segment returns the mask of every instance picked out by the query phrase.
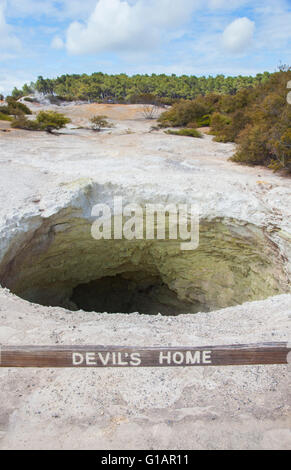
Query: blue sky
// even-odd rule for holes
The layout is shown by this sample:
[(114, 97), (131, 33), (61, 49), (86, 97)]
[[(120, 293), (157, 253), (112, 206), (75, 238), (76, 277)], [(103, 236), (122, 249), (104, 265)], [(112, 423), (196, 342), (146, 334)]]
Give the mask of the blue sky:
[(38, 75), (54, 77), (64, 73), (90, 73), (100, 71), (110, 73), (152, 73), (214, 75), (222, 73), (226, 75), (253, 74), (267, 70), (273, 72), (280, 62), (291, 65), (291, 0), (84, 0), (0, 0), (0, 92), (8, 93), (14, 87), (36, 79)]

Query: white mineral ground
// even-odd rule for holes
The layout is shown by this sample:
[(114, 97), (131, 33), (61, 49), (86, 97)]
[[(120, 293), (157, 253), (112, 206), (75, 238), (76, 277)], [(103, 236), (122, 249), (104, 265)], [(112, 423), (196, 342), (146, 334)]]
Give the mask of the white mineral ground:
[[(291, 265), (291, 180), (261, 167), (241, 166), (227, 161), (234, 151), (234, 145), (215, 143), (209, 135), (196, 139), (167, 135), (160, 131), (149, 132), (153, 122), (144, 120), (140, 106), (96, 105), (65, 106), (64, 112), (72, 118), (72, 125), (58, 136), (10, 129), (6, 122), (0, 122), (0, 283), (0, 345), (92, 344), (142, 346), (193, 346), (281, 341), (290, 341), (291, 300), (290, 289)], [(0, 449), (291, 449), (290, 382), (287, 365), (231, 367), (46, 370), (28, 369), (0, 369)], [(194, 203), (199, 205), (201, 213), (201, 245), (196, 253), (179, 255), (171, 245), (117, 245), (112, 250), (94, 241), (88, 234), (91, 208), (96, 203), (109, 202), (114, 195), (123, 196), (126, 202)], [(69, 295), (76, 285), (104, 277), (131, 273), (131, 282), (138, 271), (159, 277), (177, 297), (174, 301), (203, 307), (204, 312), (174, 316), (98, 313), (41, 305), (22, 299), (5, 288), (31, 300), (54, 298), (57, 305), (69, 305)], [(97, 113), (107, 115), (115, 124), (114, 128), (97, 133), (78, 127), (87, 125), (90, 116)]]

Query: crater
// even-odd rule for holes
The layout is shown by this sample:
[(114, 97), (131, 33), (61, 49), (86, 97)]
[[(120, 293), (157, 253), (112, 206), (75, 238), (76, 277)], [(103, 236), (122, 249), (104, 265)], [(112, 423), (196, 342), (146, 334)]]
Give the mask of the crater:
[(73, 311), (78, 310), (113, 313), (131, 313), (173, 315), (184, 313), (208, 312), (250, 301), (259, 300), (290, 291), (283, 260), (278, 249), (261, 227), (232, 219), (200, 220), (200, 245), (195, 251), (180, 251), (180, 240), (95, 240), (91, 234), (91, 221), (69, 208), (44, 220), (38, 229), (26, 234), (22, 241), (13, 242), (0, 265), (0, 284), (25, 300), (47, 306), (60, 306)]

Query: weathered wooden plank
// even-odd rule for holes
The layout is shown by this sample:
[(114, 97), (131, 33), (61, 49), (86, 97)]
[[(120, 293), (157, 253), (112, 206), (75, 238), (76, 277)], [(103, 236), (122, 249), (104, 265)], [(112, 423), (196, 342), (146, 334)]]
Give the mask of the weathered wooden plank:
[(213, 366), (287, 364), (287, 356), (291, 350), (286, 343), (257, 343), (259, 344), (241, 345), (190, 347), (138, 347), (116, 346), (73, 346), (64, 346), (60, 345), (52, 346), (1, 346), (0, 351), (0, 367), (65, 368), (90, 367), (158, 367)]

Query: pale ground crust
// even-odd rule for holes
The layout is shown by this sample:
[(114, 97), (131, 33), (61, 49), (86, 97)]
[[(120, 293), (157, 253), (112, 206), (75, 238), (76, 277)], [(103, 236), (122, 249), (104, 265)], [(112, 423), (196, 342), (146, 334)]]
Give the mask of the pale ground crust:
[[(287, 366), (255, 366), (251, 367), (144, 369), (96, 369), (60, 370), (0, 369), (0, 448), (5, 449), (291, 449), (290, 373)], [(168, 195), (187, 195), (187, 200), (201, 202), (203, 213), (210, 218), (231, 216), (267, 228), (284, 231), (285, 238), (281, 246), (283, 252), (289, 254), (291, 180), (261, 168), (242, 167), (226, 161), (234, 150), (233, 144), (215, 144), (208, 135), (202, 140), (166, 136), (162, 131), (149, 133), (152, 122), (144, 122), (138, 106), (98, 108), (94, 105), (64, 108), (78, 126), (86, 123), (92, 111), (108, 115), (117, 126), (99, 135), (81, 129), (66, 131), (66, 135), (56, 136), (20, 131), (0, 132), (1, 153), (0, 158), (0, 207), (1, 257), (7, 249), (6, 243), (19, 233), (24, 222), (50, 216), (72, 200), (83, 185), (79, 178), (91, 179), (100, 186), (101, 199), (108, 196), (110, 187), (122, 188), (124, 194), (146, 200), (158, 195), (163, 199)], [(60, 308), (44, 307), (19, 299), (4, 289), (0, 289), (0, 344), (102, 344), (107, 345), (174, 346), (251, 343), (270, 341), (290, 341), (291, 295), (283, 295), (209, 313), (172, 317), (72, 312)], [(286, 258), (286, 272), (291, 267)], [(0, 128), (7, 128), (6, 124), (0, 122)], [(78, 203), (83, 198), (75, 196)]]

